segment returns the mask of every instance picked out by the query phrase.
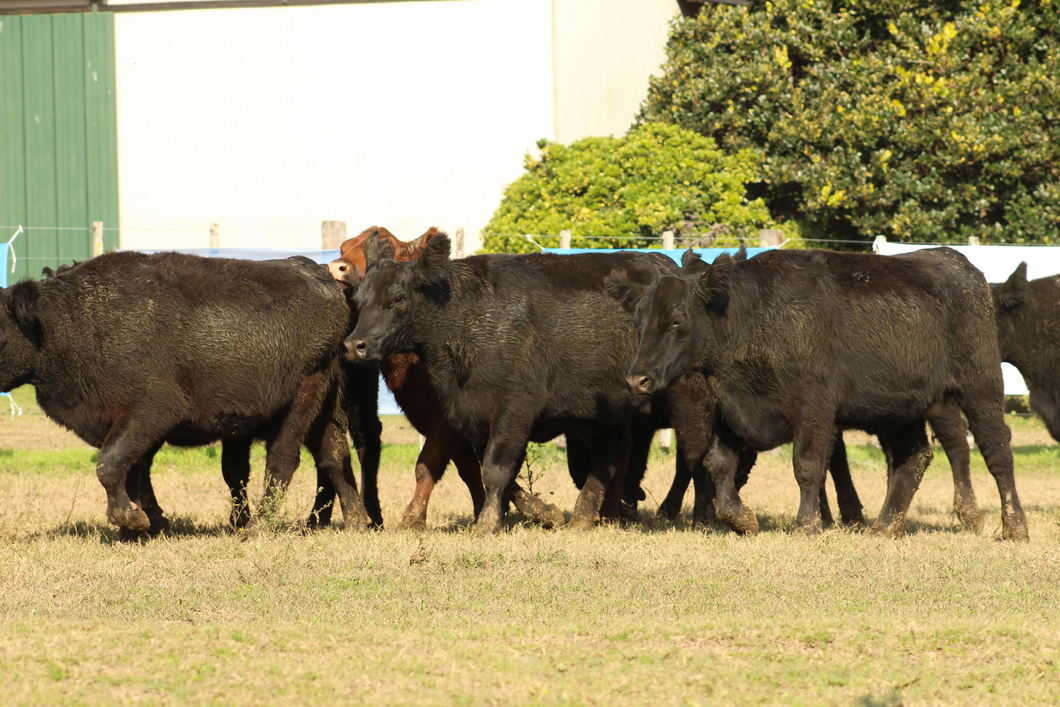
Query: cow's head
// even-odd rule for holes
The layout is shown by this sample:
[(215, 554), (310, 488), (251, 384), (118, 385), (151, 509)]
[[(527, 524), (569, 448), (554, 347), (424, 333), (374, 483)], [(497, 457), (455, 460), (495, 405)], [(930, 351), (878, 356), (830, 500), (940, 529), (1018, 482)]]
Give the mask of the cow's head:
[(41, 284), (32, 280), (24, 280), (11, 287), (0, 291), (0, 391), (5, 392), (29, 382), (36, 369), (40, 348), (43, 344), (44, 335), (41, 322), (44, 306), (40, 296)]
[(416, 239), (406, 242), (400, 240), (385, 228), (373, 226), (354, 237), (344, 241), (340, 247), (340, 257), (329, 264), (329, 270), (336, 280), (352, 288), (356, 287), (364, 277), (367, 266), (365, 250), (370, 241), (389, 242), (393, 247), (393, 259), (399, 261), (409, 261), (417, 259), (430, 240), (442, 232), (433, 227)]
[(366, 272), (353, 298), (353, 303), (358, 312), (358, 324), (345, 341), (347, 359), (357, 361), (378, 362), (397, 354), (411, 352), (413, 343), (413, 313), (427, 299), (436, 300), (449, 291), (450, 240), (445, 234), (432, 229), (433, 233), (423, 245), (417, 259), (406, 262), (396, 261), (393, 244), (385, 240), (371, 239), (365, 244)]
[(631, 391), (640, 394), (650, 394), (667, 387), (695, 366), (711, 334), (709, 318), (724, 317), (727, 313), (731, 273), (735, 260), (724, 253), (711, 265), (704, 264), (697, 256), (686, 254), (680, 276), (662, 275), (645, 288), (632, 282), (621, 272), (612, 273), (607, 282), (607, 291), (631, 312), (639, 340), (637, 356), (627, 373), (626, 381)]

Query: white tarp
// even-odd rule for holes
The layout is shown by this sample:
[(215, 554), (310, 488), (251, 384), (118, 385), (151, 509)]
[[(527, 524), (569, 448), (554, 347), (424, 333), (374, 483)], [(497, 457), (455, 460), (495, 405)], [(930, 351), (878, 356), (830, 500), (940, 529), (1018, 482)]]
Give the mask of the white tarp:
[[(1028, 278), (1033, 279), (1060, 274), (1060, 246), (973, 245), (969, 246), (948, 246), (966, 256), (973, 265), (983, 272), (988, 282), (995, 283), (1005, 282), (1021, 261), (1028, 264)], [(1004, 362), (1002, 366), (1006, 395), (1026, 395), (1028, 391), (1023, 378), (1013, 366)], [(879, 238), (872, 245), (875, 252), (885, 255), (894, 255), (937, 246), (929, 244), (908, 244), (892, 243)]]

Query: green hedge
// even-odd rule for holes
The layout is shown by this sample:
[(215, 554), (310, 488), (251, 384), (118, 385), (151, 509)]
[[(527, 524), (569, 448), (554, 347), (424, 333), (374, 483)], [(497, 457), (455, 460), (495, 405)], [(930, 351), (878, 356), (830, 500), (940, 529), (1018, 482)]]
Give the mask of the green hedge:
[[(714, 225), (723, 224), (729, 241), (744, 236), (757, 236), (758, 229), (774, 226), (762, 199), (747, 200), (745, 183), (761, 179), (759, 155), (748, 148), (729, 155), (720, 151), (714, 140), (672, 125), (644, 123), (622, 138), (591, 137), (566, 145), (540, 140), (538, 157), (526, 156), (525, 173), (506, 188), (502, 202), (483, 232), (485, 252), (525, 252), (537, 249), (523, 234), (558, 236), (561, 230), (571, 230), (573, 247), (648, 247), (667, 229), (684, 236), (700, 235)], [(550, 238), (541, 245), (557, 246), (557, 238)]]
[(906, 0), (779, 0), (746, 8), (713, 6), (694, 19), (674, 20), (663, 75), (652, 81), (640, 120), (671, 122), (715, 138), (724, 150), (760, 149), (767, 155), (756, 194), (764, 195), (775, 218), (800, 220), (808, 236), (865, 239), (881, 234), (896, 240), (923, 242), (964, 242), (977, 235), (985, 242), (1055, 242), (1060, 228), (1060, 13), (1057, 2), (929, 2)]

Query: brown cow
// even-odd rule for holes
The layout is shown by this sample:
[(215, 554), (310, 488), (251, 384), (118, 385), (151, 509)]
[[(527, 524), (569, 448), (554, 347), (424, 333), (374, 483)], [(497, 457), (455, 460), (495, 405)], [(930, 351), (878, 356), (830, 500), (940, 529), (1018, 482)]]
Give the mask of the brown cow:
[[(382, 361), (380, 368), (388, 388), (412, 425), (426, 439), (415, 468), (417, 484), (415, 492), (398, 527), (420, 529), (425, 527), (428, 502), (433, 489), (452, 459), (471, 494), (476, 519), (483, 505), (485, 496), (479, 460), (474, 448), (448, 424), (432, 387), (426, 365), (414, 354), (402, 354)], [(417, 259), (430, 240), (441, 232), (433, 227), (416, 239), (404, 243), (383, 227), (371, 227), (341, 244), (340, 257), (328, 266), (335, 279), (354, 288), (364, 276), (366, 266), (364, 246), (371, 237), (390, 242), (394, 245), (395, 260), (408, 261)], [(511, 501), (523, 516), (547, 526), (561, 525), (564, 521), (563, 514), (557, 507), (547, 504), (513, 483), (509, 489)]]

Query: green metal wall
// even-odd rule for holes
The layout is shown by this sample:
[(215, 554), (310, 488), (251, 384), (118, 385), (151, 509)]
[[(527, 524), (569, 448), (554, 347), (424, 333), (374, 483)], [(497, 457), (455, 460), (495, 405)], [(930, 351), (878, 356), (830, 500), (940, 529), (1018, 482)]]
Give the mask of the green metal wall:
[[(9, 274), (9, 282), (27, 275), (38, 278), (42, 268), (91, 257), (91, 222), (102, 221), (106, 229), (119, 227), (114, 30), (112, 13), (0, 16), (0, 241), (8, 241), (18, 224), (28, 228), (14, 243), (17, 263), (14, 275)], [(117, 231), (104, 231), (105, 249), (118, 246)]]

